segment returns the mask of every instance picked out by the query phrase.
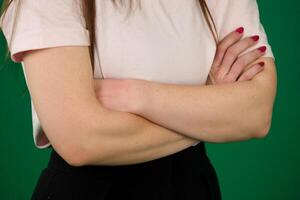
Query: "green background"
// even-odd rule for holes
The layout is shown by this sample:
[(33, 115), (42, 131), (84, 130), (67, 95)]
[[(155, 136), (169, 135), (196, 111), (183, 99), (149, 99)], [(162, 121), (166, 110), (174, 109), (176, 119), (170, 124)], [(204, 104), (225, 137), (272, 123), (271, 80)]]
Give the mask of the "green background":
[[(300, 73), (298, 48), (300, 32), (299, 25), (299, 9), (300, 5), (299, 1), (291, 0), (285, 3), (280, 0), (265, 1), (258, 1), (260, 9), (261, 17), (276, 59), (278, 80), (277, 95), (274, 108), (272, 126), (268, 136), (264, 139), (222, 144), (207, 144), (208, 153), (217, 171), (220, 182), (224, 200), (267, 200), (300, 200), (300, 152), (298, 148), (300, 140), (299, 127), (299, 111), (300, 92), (299, 81)], [(7, 200), (18, 200), (29, 199), (38, 177), (41, 171), (45, 166), (49, 157), (49, 150), (40, 150), (34, 147), (32, 136), (30, 100), (25, 81), (21, 65), (13, 63), (9, 60), (4, 64), (4, 52), (6, 45), (3, 35), (0, 33), (0, 68), (4, 67), (0, 72), (0, 182), (0, 199)]]

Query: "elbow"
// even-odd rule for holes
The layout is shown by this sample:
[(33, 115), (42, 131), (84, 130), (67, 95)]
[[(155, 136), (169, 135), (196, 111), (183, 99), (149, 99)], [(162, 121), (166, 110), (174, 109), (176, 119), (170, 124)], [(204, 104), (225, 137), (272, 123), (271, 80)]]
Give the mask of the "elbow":
[[(81, 127), (75, 127), (72, 129), (56, 132), (58, 134), (52, 134), (51, 140), (51, 144), (55, 150), (62, 158), (66, 162), (71, 166), (75, 167), (79, 167), (84, 166), (90, 164), (94, 154), (95, 150), (100, 148), (93, 148), (94, 141), (90, 131), (88, 130), (82, 131)], [(98, 159), (100, 160), (102, 155), (101, 151), (96, 154)], [(100, 143), (96, 146), (102, 146)]]
[(275, 65), (272, 58), (268, 60), (265, 60), (270, 63), (265, 66), (269, 67), (265, 69), (269, 70), (268, 78), (266, 73), (266, 78), (261, 77), (263, 78), (261, 80), (257, 80), (259, 85), (257, 85), (257, 88), (263, 88), (263, 92), (262, 90), (260, 94), (262, 94), (261, 99), (262, 103), (255, 106), (253, 117), (253, 121), (257, 121), (257, 129), (254, 133), (253, 137), (258, 138), (265, 138), (269, 133), (271, 128), (273, 109), (274, 104), (276, 95), (277, 85), (277, 78)]
[(264, 138), (269, 134), (271, 126), (271, 122), (268, 123), (263, 126), (258, 130), (256, 131), (253, 137), (256, 138)]
[(80, 148), (76, 146), (74, 146), (73, 149), (69, 149), (61, 153), (61, 157), (71, 166), (76, 167), (80, 167), (86, 165), (87, 161), (86, 162), (87, 158), (85, 157), (87, 157), (85, 153), (79, 151)]
[(104, 138), (99, 138), (99, 133), (97, 137), (98, 138), (93, 137), (91, 132), (86, 131), (83, 135), (85, 135), (79, 140), (77, 140), (73, 142), (70, 142), (68, 146), (66, 144), (66, 148), (62, 151), (62, 156), (65, 161), (70, 165), (76, 167), (78, 167), (90, 165), (99, 165), (104, 164), (107, 159), (108, 158), (112, 155), (114, 151), (111, 151), (111, 145), (108, 145), (109, 147), (104, 143)]
[(65, 161), (71, 166), (76, 167), (87, 165), (90, 152), (86, 149), (81, 141), (76, 141), (72, 140), (74, 141), (66, 142), (63, 144), (57, 144), (54, 147), (57, 152), (63, 159)]
[(111, 153), (104, 153), (109, 151), (104, 150), (103, 145), (98, 143), (97, 144), (93, 141), (87, 138), (87, 140), (83, 140), (74, 144), (70, 144), (68, 148), (67, 148), (62, 152), (62, 156), (65, 161), (70, 165), (76, 167), (86, 166), (89, 165), (100, 165), (104, 163), (107, 157)]
[(59, 121), (51, 124), (47, 123), (44, 127), (49, 139), (51, 144), (57, 153), (70, 165), (76, 167), (96, 164), (101, 164), (113, 152), (110, 143), (108, 145), (106, 133), (104, 134), (105, 131), (99, 128), (99, 124), (92, 119), (95, 119), (94, 115), (86, 115), (81, 113), (70, 117), (66, 117)]
[(257, 138), (258, 139), (267, 137), (268, 133), (269, 134), (271, 127), (272, 117), (270, 113), (270, 115), (266, 115), (266, 113), (263, 118), (264, 119), (260, 121), (262, 122), (258, 122), (258, 125), (257, 123), (255, 129), (252, 133), (252, 137), (254, 138)]
[[(61, 152), (61, 157), (71, 166), (76, 167), (80, 167), (90, 165), (95, 165), (95, 164), (99, 165), (105, 162), (106, 159), (108, 154), (104, 154), (102, 150), (101, 151), (99, 147), (93, 150), (91, 147), (91, 143), (89, 147), (87, 147), (88, 145), (78, 144), (77, 145), (73, 145), (67, 149)], [(94, 150), (98, 150), (97, 152)]]

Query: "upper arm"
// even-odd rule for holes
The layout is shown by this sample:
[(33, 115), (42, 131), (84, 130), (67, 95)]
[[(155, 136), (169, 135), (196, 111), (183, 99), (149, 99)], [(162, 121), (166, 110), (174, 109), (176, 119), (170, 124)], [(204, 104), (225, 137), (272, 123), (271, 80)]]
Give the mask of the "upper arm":
[[(260, 37), (256, 44), (244, 51), (241, 55), (251, 51), (254, 49), (264, 45), (267, 47), (265, 54), (254, 62), (257, 63), (264, 60), (265, 66), (264, 70), (256, 75), (251, 81), (258, 83), (257, 87), (263, 90), (265, 95), (263, 96), (269, 100), (267, 101), (270, 105), (274, 98), (276, 90), (276, 73), (275, 58), (265, 30), (260, 18), (260, 14), (258, 5), (256, 0), (226, 0), (222, 1), (212, 0), (209, 5), (210, 5), (213, 13), (219, 38), (221, 40), (233, 30), (241, 26), (245, 29), (243, 37), (246, 37), (254, 35), (259, 35)], [(253, 62), (250, 66), (252, 66)]]
[(254, 62), (257, 63), (262, 61), (265, 63), (264, 68), (264, 70), (260, 72), (253, 77), (252, 82), (255, 82), (257, 85), (257, 89), (261, 89), (263, 91), (260, 93), (264, 94), (266, 101), (269, 106), (270, 112), (271, 112), (275, 97), (277, 88), (277, 74), (275, 62), (273, 58), (267, 57), (263, 57)]
[(259, 9), (258, 4), (256, 0), (226, 0), (222, 1), (215, 1), (214, 8), (216, 20), (216, 25), (220, 40), (233, 30), (238, 27), (243, 26), (245, 30), (242, 37), (246, 37), (254, 35), (259, 35), (260, 37), (256, 44), (244, 51), (241, 55), (251, 51), (256, 48), (263, 46), (267, 47), (265, 54), (257, 60), (256, 59), (255, 63), (262, 61), (266, 62), (264, 70), (256, 75), (251, 81), (256, 83), (257, 91), (261, 91), (262, 97), (264, 102), (268, 104), (269, 108), (271, 108), (275, 97), (276, 89), (276, 73), (275, 58), (264, 27), (261, 21)]
[(262, 71), (257, 74), (252, 78), (251, 83), (252, 91), (254, 91), (252, 94), (254, 95), (250, 97), (256, 99), (256, 106), (257, 114), (262, 117), (259, 118), (261, 122), (260, 122), (263, 126), (263, 128), (260, 133), (260, 136), (266, 136), (271, 128), (273, 108), (275, 100), (277, 89), (277, 77), (276, 66), (273, 58), (267, 57), (263, 57), (255, 61), (255, 63), (263, 61), (265, 63), (264, 68)]
[(27, 76), (27, 83), (32, 100), (43, 128), (52, 145), (59, 153), (66, 154), (78, 143), (87, 131), (86, 122), (90, 120), (89, 112), (91, 109), (90, 105), (96, 105), (93, 103), (97, 102), (94, 90), (92, 71), (88, 48), (87, 46), (66, 46), (36, 50), (26, 52), (23, 57), (24, 63), (24, 69)]
[[(59, 148), (66, 147), (68, 143), (63, 143), (70, 139), (67, 134), (76, 127), (80, 130), (79, 126), (82, 118), (89, 112), (84, 106), (91, 108), (89, 101), (93, 101), (92, 80), (92, 72), (88, 49), (90, 45), (89, 34), (85, 24), (80, 6), (80, 0), (38, 0), (24, 0), (20, 1), (12, 1), (6, 12), (1, 18), (1, 27), (8, 44), (11, 55), (11, 59), (15, 62), (23, 62), (24, 73), (33, 104), (44, 131), (53, 146)], [(33, 126), (34, 136), (39, 136), (40, 132)], [(76, 134), (72, 132), (74, 139)], [(35, 144), (39, 147), (39, 141)]]
[(218, 34), (220, 39), (224, 38), (229, 33), (242, 25), (245, 29), (242, 37), (247, 37), (255, 35), (259, 35), (260, 37), (256, 44), (244, 51), (240, 56), (261, 46), (266, 46), (267, 48), (264, 55), (247, 67), (251, 66), (255, 63), (262, 61), (264, 61), (265, 65), (264, 70), (254, 76), (251, 81), (251, 85), (253, 93), (251, 93), (256, 100), (256, 105), (260, 105), (258, 111), (264, 120), (261, 124), (265, 124), (266, 130), (269, 128), (271, 122), (273, 106), (276, 94), (277, 80), (275, 57), (273, 53), (272, 48), (269, 42), (267, 34), (261, 20), (258, 4), (256, 0), (230, 0), (218, 1), (216, 0), (212, 6)]

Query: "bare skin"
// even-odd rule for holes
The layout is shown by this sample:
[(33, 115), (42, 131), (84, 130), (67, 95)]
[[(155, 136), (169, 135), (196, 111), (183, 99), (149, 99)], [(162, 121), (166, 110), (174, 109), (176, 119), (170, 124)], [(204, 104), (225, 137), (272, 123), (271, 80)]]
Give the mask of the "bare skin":
[(140, 80), (117, 80), (111, 79), (97, 80), (96, 83), (98, 98), (102, 105), (110, 109), (137, 114), (146, 118), (160, 125), (179, 132), (187, 136), (200, 140), (215, 142), (239, 141), (255, 137), (264, 137), (269, 131), (271, 120), (272, 110), (276, 89), (276, 77), (273, 59), (269, 58), (262, 58), (265, 52), (265, 47), (260, 47), (243, 55), (238, 56), (244, 51), (255, 44), (259, 38), (256, 36), (248, 37), (241, 39), (242, 35), (234, 31), (219, 43), (212, 68), (211, 79), (208, 80), (206, 86), (198, 86), (166, 84)]
[[(75, 166), (90, 165), (120, 165), (138, 163), (152, 160), (172, 154), (187, 148), (199, 140), (184, 135), (180, 132), (175, 131), (152, 122), (144, 117), (131, 113), (108, 109), (99, 100), (99, 96), (95, 90), (100, 87), (107, 88), (112, 87), (121, 93), (123, 87), (128, 89), (130, 95), (138, 95), (134, 91), (138, 91), (139, 84), (128, 84), (132, 81), (122, 80), (115, 80), (118, 81), (108, 85), (108, 80), (102, 80), (103, 84), (96, 84), (93, 78), (88, 48), (87, 46), (69, 46), (43, 49), (26, 52), (24, 56), (24, 64), (27, 77), (27, 84), (35, 107), (44, 130), (53, 148), (70, 164)], [(253, 76), (257, 77), (260, 73), (258, 72)], [(240, 81), (240, 83), (245, 83), (250, 81)]]

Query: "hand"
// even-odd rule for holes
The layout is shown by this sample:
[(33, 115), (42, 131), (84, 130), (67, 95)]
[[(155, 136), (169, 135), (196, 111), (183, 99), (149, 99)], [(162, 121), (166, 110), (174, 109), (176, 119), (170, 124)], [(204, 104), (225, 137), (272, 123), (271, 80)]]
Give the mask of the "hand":
[(141, 94), (137, 91), (142, 91), (140, 88), (144, 85), (143, 80), (133, 79), (110, 79), (107, 78), (103, 79), (94, 79), (94, 85), (96, 96), (99, 101), (105, 108), (117, 111), (128, 112), (133, 112), (141, 106), (141, 101), (139, 101)]
[(243, 31), (245, 30), (241, 27), (230, 33), (223, 39), (218, 43), (217, 50), (215, 56), (209, 76), (206, 84), (216, 84), (231, 83), (237, 81), (243, 81), (250, 80), (257, 74), (263, 70), (264, 63), (262, 62), (257, 63), (253, 64), (253, 63), (264, 54), (266, 50), (265, 46), (260, 47), (240, 56), (239, 55), (247, 49), (256, 44), (260, 37), (257, 35), (252, 36), (241, 39)]

